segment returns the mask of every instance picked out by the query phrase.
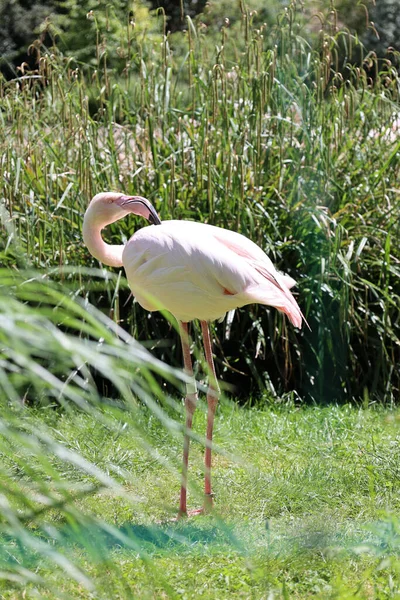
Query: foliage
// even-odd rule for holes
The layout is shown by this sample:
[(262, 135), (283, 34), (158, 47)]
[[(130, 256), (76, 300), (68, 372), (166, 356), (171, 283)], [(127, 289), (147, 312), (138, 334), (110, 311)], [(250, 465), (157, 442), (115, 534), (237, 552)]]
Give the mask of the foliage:
[(100, 68), (115, 68), (120, 71), (126, 66), (129, 60), (134, 64), (138, 59), (136, 38), (141, 38), (145, 35), (150, 37), (158, 30), (154, 19), (150, 19), (149, 9), (143, 1), (133, 0), (119, 0), (111, 4), (105, 0), (91, 0), (83, 4), (77, 0), (59, 0), (57, 13), (53, 15), (51, 27), (54, 34), (58, 34), (60, 38), (59, 44), (65, 53), (83, 65), (90, 65)]
[(368, 47), (372, 47), (379, 57), (385, 57), (387, 49), (391, 47), (400, 53), (400, 46), (398, 34), (400, 26), (400, 20), (399, 5), (397, 0), (380, 0), (371, 8), (370, 15), (370, 19), (373, 23), (373, 27), (370, 27), (365, 38), (365, 42)]
[[(235, 318), (215, 328), (220, 377), (245, 395), (268, 387), (274, 394), (290, 388), (319, 402), (353, 398), (393, 399), (399, 387), (399, 201), (397, 192), (398, 154), (396, 127), (399, 82), (397, 72), (387, 64), (373, 83), (363, 69), (350, 70), (350, 78), (345, 85), (334, 54), (338, 37), (344, 39), (350, 48), (351, 35), (343, 31), (333, 35), (329, 24), (314, 50), (302, 36), (302, 16), (294, 5), (281, 16), (266, 45), (265, 31), (253, 26), (251, 14), (243, 8), (241, 31), (225, 29), (223, 35), (239, 48), (234, 64), (221, 45), (211, 53), (203, 26), (188, 19), (187, 35), (174, 35), (165, 36), (162, 46), (154, 36), (140, 37), (126, 61), (123, 78), (116, 78), (102, 61), (87, 75), (55, 48), (41, 55), (38, 72), (30, 78), (4, 85), (1, 92), (3, 194), (9, 239), (2, 260), (11, 266), (23, 263), (45, 269), (59, 265), (91, 264), (81, 242), (81, 220), (89, 198), (100, 190), (115, 189), (140, 193), (154, 202), (162, 218), (192, 218), (240, 231), (265, 248), (279, 268), (299, 281), (299, 302), (311, 327), (296, 333), (276, 311), (255, 306), (238, 311)], [(159, 358), (177, 366), (181, 359), (175, 347), (176, 337), (162, 316), (146, 317), (138, 305), (129, 302), (125, 284), (107, 295), (92, 294), (86, 277), (76, 277), (78, 286), (136, 337), (147, 341)], [(134, 225), (128, 219), (110, 228), (110, 234), (115, 240), (130, 236)]]
[(30, 57), (25, 57), (26, 51), (28, 47), (33, 41), (35, 37), (34, 33), (40, 25), (52, 11), (54, 7), (54, 0), (33, 0), (28, 2), (23, 0), (0, 0), (0, 68), (8, 74), (14, 71), (13, 64), (18, 64), (22, 61), (22, 57), (28, 61)]
[[(103, 0), (91, 0), (83, 5), (77, 0), (49, 0), (28, 2), (24, 0), (0, 0), (0, 69), (8, 76), (15, 74), (15, 67), (24, 61), (32, 68), (33, 64), (28, 49), (38, 33), (46, 45), (51, 44), (52, 38), (56, 37), (64, 52), (81, 62), (97, 65), (100, 58), (107, 61), (108, 67), (124, 69), (126, 58), (135, 46), (135, 39), (145, 32), (146, 36), (157, 35), (158, 30), (150, 16), (150, 11), (166, 15), (165, 31), (174, 32), (187, 29), (186, 16), (198, 20), (202, 27), (208, 30), (207, 38), (209, 45), (228, 43), (225, 53), (229, 54), (230, 38), (234, 36), (223, 36), (224, 29), (228, 27), (234, 32), (241, 27), (243, 8), (246, 4), (254, 27), (271, 29), (276, 22), (282, 3), (276, 0), (267, 4), (261, 0), (248, 0), (245, 4), (240, 0), (233, 2), (222, 0), (207, 3), (203, 0), (189, 0), (174, 2), (167, 0), (118, 0), (110, 4)], [(355, 7), (353, 1), (339, 0), (334, 4), (325, 0), (304, 4), (304, 27), (310, 40), (318, 36), (321, 20), (327, 19), (323, 29), (329, 24), (337, 31), (338, 27), (355, 33), (363, 39), (367, 47), (383, 58), (389, 45), (396, 48), (397, 14), (397, 0), (382, 0), (377, 4), (370, 0)], [(349, 60), (346, 47), (342, 47), (339, 40), (341, 60)], [(353, 54), (353, 61), (358, 64), (363, 61), (361, 54)], [(240, 32), (236, 42), (241, 42)]]
[(160, 8), (164, 10), (167, 17), (168, 24), (167, 25), (169, 31), (173, 32), (186, 27), (185, 19), (185, 16), (189, 16), (193, 18), (198, 14), (203, 12), (206, 4), (206, 0), (179, 0), (178, 2), (175, 0), (153, 0), (152, 6), (154, 10), (160, 9)]
[[(108, 493), (129, 505), (136, 502), (135, 496), (127, 493), (123, 487), (129, 477), (115, 465), (103, 469), (93, 460), (88, 460), (78, 448), (65, 443), (53, 428), (46, 424), (46, 410), (57, 418), (53, 407), (62, 404), (66, 418), (72, 414), (72, 407), (87, 415), (93, 426), (113, 433), (115, 443), (128, 423), (131, 435), (146, 448), (146, 436), (135, 426), (135, 414), (140, 411), (139, 401), (148, 407), (163, 424), (168, 426), (169, 418), (155, 399), (166, 399), (154, 379), (154, 372), (176, 382), (182, 377), (163, 365), (113, 322), (66, 286), (56, 285), (40, 274), (32, 272), (15, 273), (3, 268), (0, 272), (0, 396), (1, 414), (0, 429), (1, 483), (0, 504), (1, 570), (0, 579), (10, 587), (10, 582), (43, 587), (59, 597), (60, 588), (51, 577), (44, 578), (35, 572), (42, 561), (56, 573), (63, 572), (89, 593), (95, 588), (90, 576), (84, 573), (70, 552), (67, 529), (72, 537), (80, 527), (98, 527), (99, 533), (111, 532), (112, 526), (83, 508), (80, 503), (98, 493)], [(108, 400), (100, 395), (94, 379), (94, 368), (109, 379), (118, 390), (120, 400), (108, 414), (103, 413)], [(41, 418), (33, 421), (27, 406), (33, 402), (42, 406)], [(93, 548), (94, 540), (88, 540), (88, 549)], [(56, 531), (61, 522), (67, 526)], [(125, 415), (125, 421), (118, 420)]]
[(28, 67), (34, 68), (36, 57), (31, 47), (38, 35), (44, 46), (51, 46), (55, 40), (67, 55), (72, 57), (81, 64), (96, 66), (100, 63), (116, 69), (125, 67), (127, 55), (133, 53), (136, 46), (136, 38), (145, 35), (156, 35), (159, 28), (153, 19), (150, 19), (150, 9), (144, 0), (120, 0), (110, 3), (103, 0), (91, 0), (82, 4), (77, 0), (54, 0), (27, 2), (23, 0), (0, 0), (0, 69), (7, 77), (15, 75), (15, 67), (25, 61)]

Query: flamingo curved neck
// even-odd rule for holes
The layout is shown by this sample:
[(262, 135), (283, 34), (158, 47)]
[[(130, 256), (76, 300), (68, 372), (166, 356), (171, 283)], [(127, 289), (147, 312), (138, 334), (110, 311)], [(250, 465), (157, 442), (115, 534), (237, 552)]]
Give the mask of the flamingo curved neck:
[(108, 244), (102, 239), (101, 232), (102, 228), (89, 223), (87, 219), (84, 219), (83, 228), (83, 240), (89, 251), (96, 259), (108, 266), (115, 267), (123, 267), (122, 254), (124, 249), (124, 245), (112, 245)]

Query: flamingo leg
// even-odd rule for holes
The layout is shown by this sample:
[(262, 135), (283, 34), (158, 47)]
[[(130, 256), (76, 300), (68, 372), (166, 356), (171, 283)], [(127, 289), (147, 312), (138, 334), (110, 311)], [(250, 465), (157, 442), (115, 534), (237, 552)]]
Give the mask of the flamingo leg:
[(213, 429), (215, 413), (220, 393), (220, 389), (217, 381), (212, 352), (212, 345), (210, 337), (209, 327), (207, 321), (201, 321), (202, 334), (206, 358), (208, 365), (209, 386), (207, 392), (207, 402), (208, 406), (206, 438), (205, 459), (205, 488), (204, 511), (209, 511), (213, 505), (213, 497), (211, 485), (211, 460)]
[(179, 324), (184, 363), (184, 369), (187, 375), (191, 378), (191, 382), (186, 385), (185, 409), (186, 413), (186, 419), (183, 450), (183, 461), (179, 511), (179, 516), (187, 516), (187, 481), (188, 463), (190, 440), (190, 432), (192, 427), (193, 415), (196, 407), (197, 399), (197, 391), (194, 376), (190, 350), (188, 328), (188, 323), (180, 322)]

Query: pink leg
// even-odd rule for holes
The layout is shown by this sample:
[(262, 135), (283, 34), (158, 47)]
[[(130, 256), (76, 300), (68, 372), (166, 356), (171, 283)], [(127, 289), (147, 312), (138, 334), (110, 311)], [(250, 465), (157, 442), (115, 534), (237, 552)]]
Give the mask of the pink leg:
[(183, 457), (182, 475), (179, 512), (179, 516), (183, 516), (187, 515), (187, 482), (188, 462), (190, 439), (190, 432), (192, 425), (193, 415), (196, 407), (197, 399), (197, 394), (193, 371), (192, 362), (190, 352), (188, 329), (188, 323), (179, 323), (184, 363), (184, 369), (187, 375), (192, 379), (191, 383), (186, 384), (186, 396), (185, 400), (186, 418), (185, 432), (184, 436)]
[(204, 511), (206, 512), (212, 508), (213, 504), (213, 496), (211, 486), (211, 461), (212, 441), (214, 420), (216, 408), (220, 394), (220, 390), (218, 385), (212, 353), (212, 346), (210, 336), (208, 323), (205, 321), (201, 321), (201, 326), (202, 330), (205, 353), (208, 366), (209, 385), (207, 393), (208, 412), (207, 421), (206, 443), (205, 456), (205, 490)]

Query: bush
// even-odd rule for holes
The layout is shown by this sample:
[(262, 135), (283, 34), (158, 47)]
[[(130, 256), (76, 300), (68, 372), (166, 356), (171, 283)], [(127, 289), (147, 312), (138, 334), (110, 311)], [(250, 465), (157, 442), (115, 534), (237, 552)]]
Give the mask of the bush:
[(35, 0), (28, 2), (21, 0), (3, 0), (0, 4), (0, 68), (8, 77), (15, 75), (15, 66), (20, 64), (23, 60), (29, 62), (32, 69), (35, 63), (35, 57), (31, 62), (29, 56), (26, 54), (28, 46), (35, 40), (35, 32), (53, 10), (55, 5), (55, 0), (41, 1)]
[[(154, 202), (162, 218), (198, 219), (242, 232), (263, 247), (281, 270), (299, 280), (298, 299), (311, 328), (296, 333), (276, 311), (254, 306), (237, 311), (232, 322), (215, 326), (219, 375), (246, 399), (267, 389), (275, 395), (290, 390), (319, 402), (367, 398), (393, 400), (399, 387), (399, 252), (397, 179), (398, 157), (395, 133), (399, 83), (397, 72), (386, 65), (373, 83), (364, 68), (354, 69), (349, 62), (349, 80), (345, 83), (334, 58), (338, 39), (350, 33), (323, 31), (314, 49), (303, 36), (303, 18), (293, 3), (269, 33), (252, 25), (250, 12), (244, 9), (240, 28), (223, 31), (231, 47), (229, 59), (221, 46), (211, 51), (205, 27), (188, 19), (188, 31), (164, 37), (161, 46), (157, 36), (141, 36), (125, 59), (124, 78), (117, 78), (102, 61), (86, 73), (75, 69), (56, 48), (42, 56), (39, 73), (42, 80), (23, 81), (3, 87), (0, 100), (6, 129), (1, 145), (4, 202), (13, 225), (3, 260), (12, 267), (24, 262), (45, 270), (64, 265), (96, 264), (82, 246), (81, 219), (90, 196), (104, 189), (118, 189), (142, 194)], [(83, 292), (137, 337), (148, 342), (157, 356), (171, 364), (180, 364), (174, 333), (160, 315), (147, 316), (137, 304), (127, 303), (128, 294), (120, 279), (99, 295), (78, 271), (68, 275)], [(120, 240), (129, 236), (134, 226), (128, 220), (110, 227), (109, 239)]]

